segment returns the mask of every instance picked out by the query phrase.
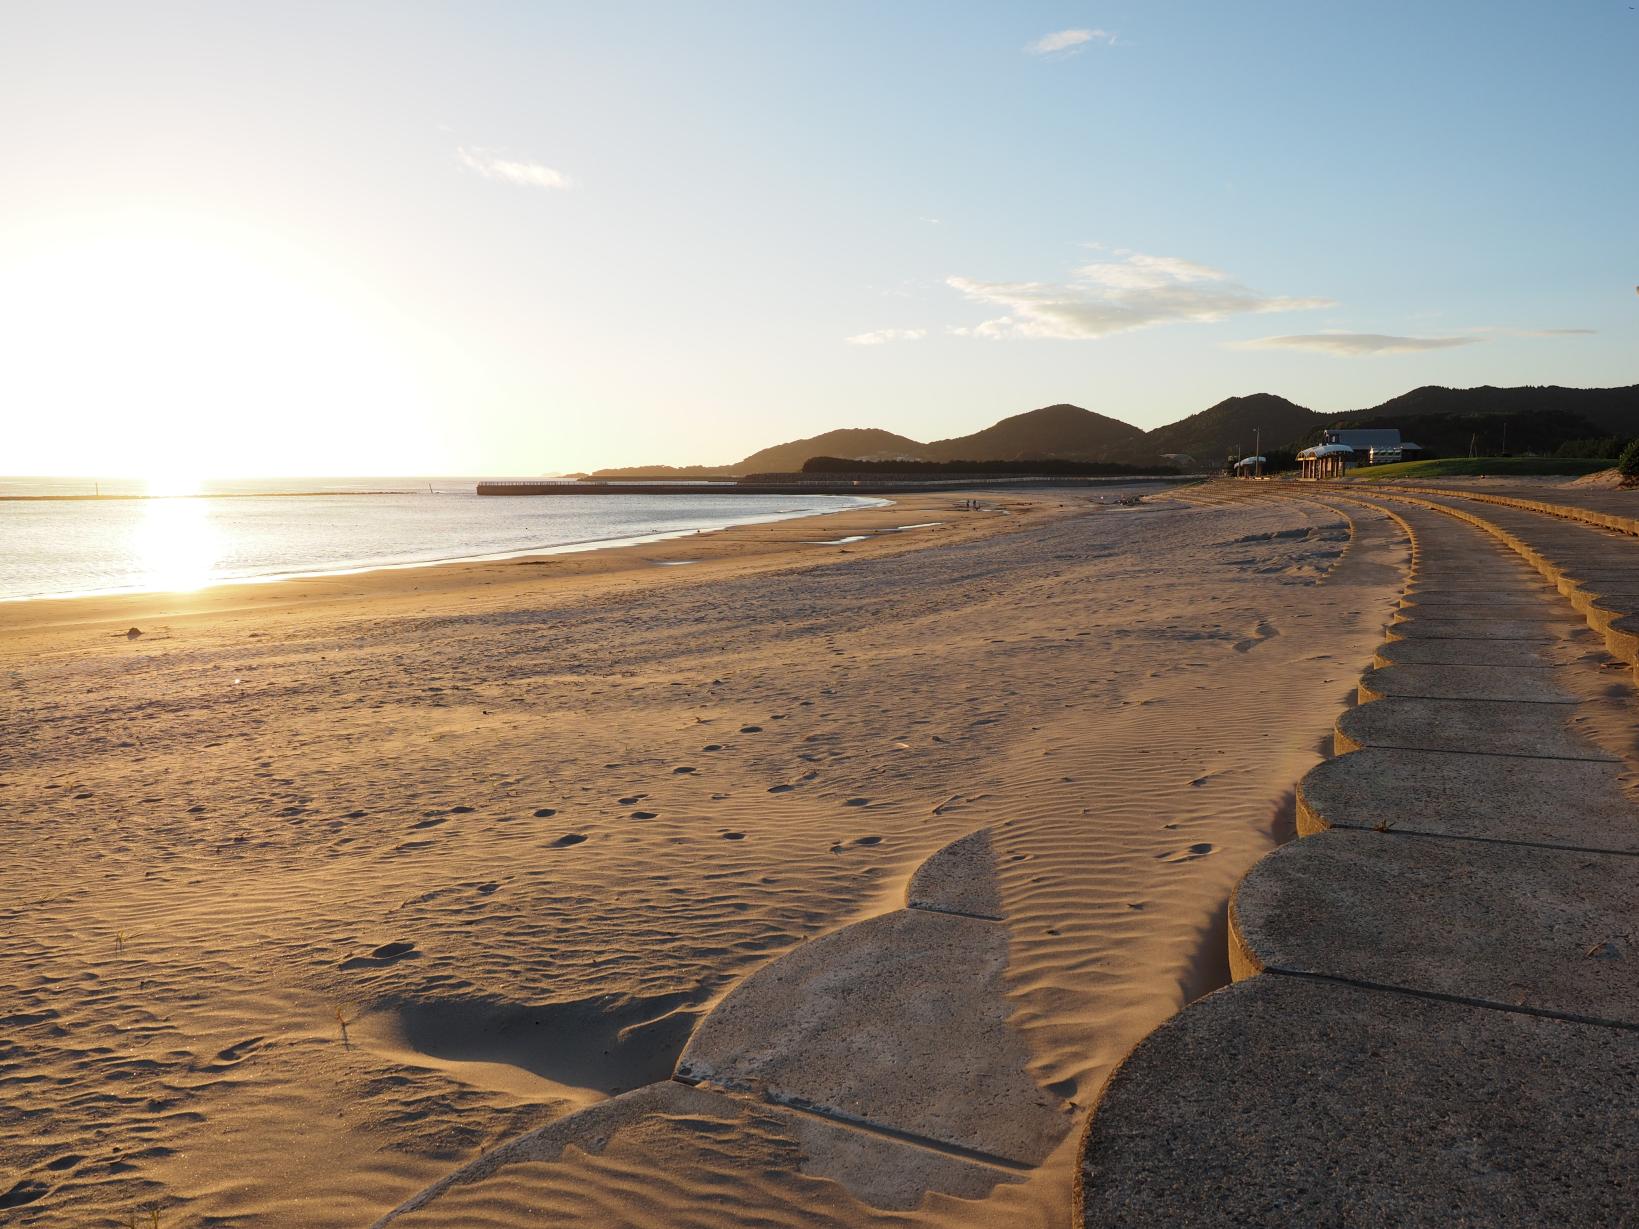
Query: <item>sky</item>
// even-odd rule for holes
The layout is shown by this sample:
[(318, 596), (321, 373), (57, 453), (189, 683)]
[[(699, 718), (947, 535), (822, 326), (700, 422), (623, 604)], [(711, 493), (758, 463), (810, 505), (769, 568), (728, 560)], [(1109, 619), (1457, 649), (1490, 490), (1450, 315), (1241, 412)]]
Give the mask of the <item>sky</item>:
[(878, 426), (923, 440), (965, 434), (1010, 414), (1064, 400), (1150, 428), (1236, 395), (1271, 391), (1322, 411), (1365, 407), (1419, 385), (1639, 383), (1639, 12), (1625, 0), (1114, 3), (757, 2), (151, 3), (5, 0), (0, 28), (0, 473), (195, 476), (557, 473), (608, 465), (726, 463), (770, 444), (843, 426)]

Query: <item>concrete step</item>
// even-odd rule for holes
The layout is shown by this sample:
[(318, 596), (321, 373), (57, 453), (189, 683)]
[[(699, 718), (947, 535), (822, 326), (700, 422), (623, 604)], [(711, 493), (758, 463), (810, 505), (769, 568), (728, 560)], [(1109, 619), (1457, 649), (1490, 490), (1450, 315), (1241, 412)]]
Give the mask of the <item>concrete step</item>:
[(1554, 641), (1560, 637), (1549, 625), (1546, 611), (1543, 618), (1504, 619), (1476, 617), (1468, 618), (1422, 615), (1415, 619), (1396, 617), (1388, 630), (1389, 637), (1416, 638), (1456, 638)]
[(1404, 665), (1368, 669), (1362, 676), (1357, 691), (1361, 704), (1388, 698), (1423, 698), (1555, 704), (1576, 704), (1579, 697), (1559, 686), (1551, 673), (1527, 670), (1500, 670), (1491, 666), (1466, 664)]
[(1485, 666), (1500, 668), (1527, 668), (1550, 669), (1567, 655), (1559, 643), (1550, 641), (1496, 640), (1476, 638), (1431, 638), (1389, 640), (1379, 646), (1373, 662), (1376, 666), (1439, 664)]
[(1203, 1224), (1246, 1226), (1482, 1226), (1611, 1225), (1631, 1223), (1639, 1200), (1639, 1172), (1632, 1164), (1639, 1140), (1631, 1090), (1639, 1085), (1639, 1032), (1280, 974), (1266, 974), (1236, 984), (1194, 1004), (1147, 1037), (1112, 1074), (1083, 1140), (1078, 1186), (1079, 1225), (1094, 1227)]
[(1625, 764), (1608, 760), (1562, 760), (1370, 747), (1322, 762), (1305, 775), (1297, 788), (1296, 811), (1299, 834), (1307, 835), (1333, 828), (1372, 830), (1386, 825), (1394, 831), (1487, 841), (1507, 841), (1639, 854), (1639, 804), (1623, 790)]
[(1445, 699), (1385, 699), (1344, 711), (1335, 724), (1334, 743), (1337, 754), (1369, 747), (1610, 761), (1617, 758), (1583, 738), (1568, 724), (1567, 715), (1575, 709), (1555, 704), (1517, 704)]
[(1333, 830), (1287, 845), (1260, 861), (1239, 883), (1229, 909), (1231, 964), (1238, 979), (1269, 970), (1309, 974), (1639, 1027), (1639, 979), (1633, 972), (1639, 949), (1633, 918), (1639, 917), (1639, 856), (1469, 841), (1445, 841), (1401, 833)]

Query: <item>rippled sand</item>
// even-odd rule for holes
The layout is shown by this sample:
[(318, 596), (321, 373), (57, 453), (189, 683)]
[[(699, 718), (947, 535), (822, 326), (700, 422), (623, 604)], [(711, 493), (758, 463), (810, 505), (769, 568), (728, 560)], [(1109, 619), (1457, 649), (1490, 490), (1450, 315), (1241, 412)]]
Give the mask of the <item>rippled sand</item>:
[[(15, 1186), (9, 1224), (115, 1224), (152, 1205), (162, 1225), (363, 1226), (493, 1145), (666, 1076), (704, 1014), (749, 974), (805, 942), (902, 906), (908, 876), (940, 846), (988, 827), (1006, 930), (1005, 1017), (1031, 1080), (1078, 1119), (1114, 1062), (1153, 1025), (1224, 977), (1222, 905), (1238, 875), (1289, 830), (1292, 784), (1311, 763), (1389, 615), (1404, 550), (1368, 513), (1208, 487), (1117, 510), (1075, 491), (1008, 497), (1005, 510), (957, 511), (954, 497), (594, 555), (214, 590), (191, 596), (32, 604), (1, 610), (7, 736), (0, 752), (4, 934), (0, 955), (0, 1194)], [(795, 1129), (747, 1102), (733, 1111), (667, 1104), (617, 1121), (601, 1144), (503, 1168), (413, 1217), (416, 1224), (1058, 1224), (1068, 1209), (1074, 1129), (1042, 1163), (1000, 1176), (991, 1189), (910, 1199), (882, 1188), (872, 1142)]]

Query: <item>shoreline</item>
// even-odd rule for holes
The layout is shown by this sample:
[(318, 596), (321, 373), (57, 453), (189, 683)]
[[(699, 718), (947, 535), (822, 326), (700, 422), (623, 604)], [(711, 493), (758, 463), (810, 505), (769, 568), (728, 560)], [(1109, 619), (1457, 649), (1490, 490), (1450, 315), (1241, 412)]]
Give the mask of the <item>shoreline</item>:
[[(964, 509), (953, 506), (967, 492), (943, 490), (937, 494), (885, 499), (874, 505), (748, 522), (711, 530), (686, 530), (654, 539), (618, 541), (565, 550), (529, 551), (495, 557), (463, 558), (222, 582), (184, 591), (120, 591), (0, 600), (0, 633), (40, 632), (67, 625), (135, 624), (144, 619), (182, 620), (221, 615), (242, 615), (357, 600), (394, 605), (468, 596), (518, 580), (518, 567), (539, 568), (539, 579), (570, 576), (588, 583), (608, 583), (629, 572), (700, 574), (755, 560), (766, 563), (785, 553), (800, 558), (799, 546), (845, 554), (892, 553), (909, 545), (898, 533), (903, 523), (956, 528), (958, 538), (970, 537), (979, 523), (1005, 519), (997, 514), (1008, 504), (1030, 522), (1048, 506), (1063, 507), (1086, 502), (1049, 492), (1013, 491), (1004, 500), (976, 490), (972, 495), (987, 507)], [(676, 561), (663, 549), (674, 542), (697, 539), (703, 548), (687, 568), (655, 566)], [(800, 526), (823, 519), (829, 537), (863, 535), (863, 539), (832, 547), (800, 536)]]
[[(261, 575), (219, 578), (191, 590), (113, 588), (0, 598), (0, 604), (67, 601), (96, 598), (158, 596), (170, 593), (191, 593), (234, 586), (270, 584), (290, 580), (302, 580), (473, 563), (498, 562), (644, 545), (710, 533), (718, 533), (739, 527), (801, 520), (863, 510), (859, 507), (809, 510), (771, 514), (765, 518), (722, 525), (576, 541), (515, 550), (307, 570), (278, 571)], [(215, 498), (262, 498), (267, 496), (194, 495), (173, 497), (125, 496), (95, 497), (104, 499)], [(365, 495), (415, 493), (411, 492), (313, 492), (305, 494), (316, 496), (331, 494)], [(892, 500), (878, 499), (877, 506), (891, 504)], [(66, 498), (70, 497), (15, 497), (20, 498)]]

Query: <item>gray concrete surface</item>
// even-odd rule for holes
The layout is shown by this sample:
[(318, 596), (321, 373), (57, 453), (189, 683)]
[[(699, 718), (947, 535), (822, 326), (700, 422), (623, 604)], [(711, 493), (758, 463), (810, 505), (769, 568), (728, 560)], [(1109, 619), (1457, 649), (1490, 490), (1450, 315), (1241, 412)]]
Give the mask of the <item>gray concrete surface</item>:
[(1616, 758), (1577, 734), (1567, 722), (1567, 707), (1556, 705), (1494, 704), (1478, 701), (1430, 699), (1386, 699), (1363, 705), (1341, 713), (1335, 727), (1335, 747), (1338, 754), (1368, 746), (1505, 755), (1608, 760)]
[[(1029, 1052), (1008, 1023), (1004, 979), (1008, 948), (1006, 928), (994, 922), (910, 908), (870, 919), (800, 946), (742, 981), (697, 1029), (678, 1062), (678, 1077), (731, 1089), (755, 1090), (775, 1102), (811, 1108), (835, 1118), (875, 1125), (1023, 1164), (1038, 1164), (1072, 1125), (1069, 1107), (1028, 1078)], [(942, 993), (943, 986), (961, 984), (962, 995)]]
[(1479, 617), (1440, 616), (1419, 614), (1416, 618), (1404, 613), (1396, 616), (1389, 629), (1389, 635), (1407, 638), (1474, 638), (1551, 641), (1557, 638), (1557, 632), (1544, 618), (1498, 619)]
[(1500, 669), (1490, 666), (1463, 664), (1406, 664), (1382, 668), (1372, 667), (1364, 673), (1358, 686), (1359, 699), (1363, 702), (1386, 698), (1435, 698), (1503, 702), (1573, 704), (1579, 698), (1558, 685), (1552, 672)]
[(1379, 646), (1374, 661), (1377, 666), (1434, 664), (1475, 665), (1511, 668), (1550, 668), (1565, 655), (1557, 642), (1430, 638), (1388, 640)]
[(1639, 853), (1639, 806), (1621, 788), (1626, 766), (1614, 761), (1552, 760), (1494, 755), (1366, 748), (1320, 763), (1303, 778), (1297, 789), (1297, 824), (1304, 835), (1334, 827), (1370, 830), (1389, 824), (1395, 831), (1487, 841), (1507, 841)]
[(1084, 1136), (1078, 1191), (1080, 1223), (1087, 1227), (1184, 1225), (1333, 1226), (1580, 1226), (1632, 1224), (1639, 1204), (1639, 1124), (1631, 1091), (1639, 1085), (1639, 1033), (1277, 974), (1266, 974), (1208, 996), (1149, 1035), (1113, 1074)]
[(907, 902), (910, 907), (998, 920), (1004, 917), (989, 828), (969, 834), (947, 845), (928, 858), (913, 875), (907, 888)]
[(1230, 908), (1231, 943), (1241, 978), (1265, 969), (1314, 974), (1639, 1026), (1639, 979), (1633, 972), (1639, 949), (1634, 921), (1639, 915), (1639, 857), (1484, 842), (1437, 840), (1398, 832), (1332, 830), (1287, 845), (1260, 861), (1238, 884)]

